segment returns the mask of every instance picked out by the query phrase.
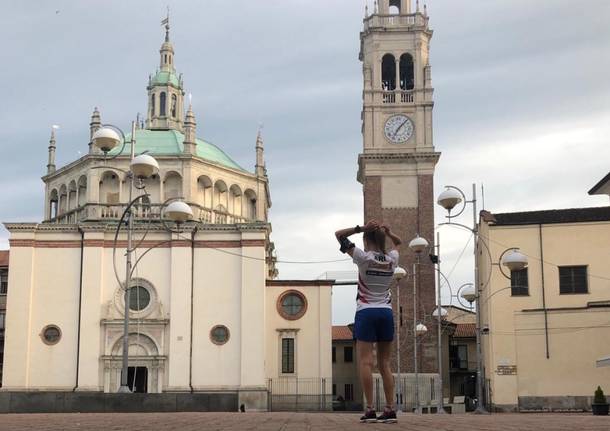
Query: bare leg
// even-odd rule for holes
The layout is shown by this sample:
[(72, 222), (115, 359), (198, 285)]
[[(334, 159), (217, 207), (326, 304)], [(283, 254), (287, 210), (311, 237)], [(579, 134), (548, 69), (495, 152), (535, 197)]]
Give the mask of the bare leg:
[(373, 342), (356, 341), (356, 346), (358, 358), (358, 365), (361, 382), (366, 400), (366, 407), (372, 407), (373, 397), (373, 381), (372, 377), (373, 363)]
[(394, 408), (394, 380), (390, 365), (390, 359), (392, 346), (392, 342), (379, 342), (377, 345), (377, 359), (378, 365), (383, 381), (386, 403), (393, 411)]

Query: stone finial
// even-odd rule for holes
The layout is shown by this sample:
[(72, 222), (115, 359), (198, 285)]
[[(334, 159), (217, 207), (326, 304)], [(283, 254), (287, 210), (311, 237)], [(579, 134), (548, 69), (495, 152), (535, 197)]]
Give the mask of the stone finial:
[(51, 136), (50, 137), (48, 151), (47, 175), (54, 173), (56, 170), (55, 160), (56, 148), (56, 144), (55, 131), (58, 126), (52, 126)]
[(368, 18), (369, 13), (368, 12), (368, 4), (365, 4), (365, 18)]
[(262, 129), (264, 125), (260, 124), (257, 134), (256, 143), (256, 162), (255, 171), (256, 175), (261, 177), (266, 175), (266, 168), (264, 158), (264, 145), (262, 135)]
[(420, 9), (419, 0), (416, 0), (416, 13), (419, 13), (420, 11)]
[(196, 122), (194, 114), (192, 110), (192, 104), (190, 104), (186, 116), (184, 124), (184, 134), (183, 153), (185, 154), (196, 155)]
[(89, 149), (89, 153), (92, 154), (95, 152), (95, 146), (94, 146), (92, 141), (93, 137), (93, 135), (101, 126), (101, 118), (100, 113), (97, 107), (95, 107), (91, 117), (90, 126), (90, 136)]
[(374, 13), (377, 14), (378, 12), (378, 0), (375, 0), (374, 3)]
[(428, 17), (426, 16), (428, 16), (427, 9), (427, 4), (424, 4), (424, 16)]

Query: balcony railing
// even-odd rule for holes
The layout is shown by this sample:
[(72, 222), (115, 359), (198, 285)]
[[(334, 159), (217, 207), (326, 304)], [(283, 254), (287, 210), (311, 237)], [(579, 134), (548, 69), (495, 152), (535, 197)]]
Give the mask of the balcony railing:
[(416, 14), (402, 15), (382, 15), (376, 14), (370, 16), (364, 20), (364, 31), (375, 28), (391, 28), (415, 26), (427, 27), (428, 22), (428, 18), (420, 13), (414, 13)]
[(373, 98), (373, 103), (378, 104), (413, 104), (415, 101), (415, 90), (372, 90)]
[[(87, 204), (47, 220), (48, 223), (69, 224), (74, 224), (86, 221), (118, 221), (125, 210), (126, 204)], [(205, 224), (223, 224), (252, 223), (257, 221), (253, 219), (203, 207), (197, 204), (189, 203), (193, 211), (194, 218)], [(162, 204), (151, 204), (149, 205), (135, 205), (133, 208), (134, 220), (160, 220)]]

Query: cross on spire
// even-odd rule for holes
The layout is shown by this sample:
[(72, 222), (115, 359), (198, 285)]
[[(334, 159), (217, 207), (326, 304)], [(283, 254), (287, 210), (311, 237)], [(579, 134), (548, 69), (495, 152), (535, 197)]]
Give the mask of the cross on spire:
[(169, 14), (170, 9), (168, 5), (167, 8), (167, 13), (166, 18), (161, 21), (161, 25), (165, 25), (166, 33), (165, 38), (165, 42), (169, 42), (169, 33), (170, 27), (169, 22), (170, 12)]

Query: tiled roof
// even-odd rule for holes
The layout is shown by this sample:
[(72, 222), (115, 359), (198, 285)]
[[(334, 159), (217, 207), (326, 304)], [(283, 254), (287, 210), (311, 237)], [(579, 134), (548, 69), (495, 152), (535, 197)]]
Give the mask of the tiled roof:
[(9, 250), (0, 250), (0, 267), (8, 266), (9, 264)]
[(493, 214), (495, 221), (491, 224), (496, 225), (517, 225), (540, 224), (567, 223), (604, 221), (610, 221), (610, 206), (604, 207), (594, 207), (550, 210)]
[(353, 335), (351, 330), (350, 330), (348, 326), (333, 326), (332, 329), (332, 340), (351, 340), (353, 339)]
[(456, 329), (452, 337), (459, 338), (476, 338), (476, 324), (472, 323), (465, 323), (463, 324), (457, 324)]

